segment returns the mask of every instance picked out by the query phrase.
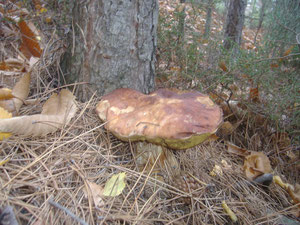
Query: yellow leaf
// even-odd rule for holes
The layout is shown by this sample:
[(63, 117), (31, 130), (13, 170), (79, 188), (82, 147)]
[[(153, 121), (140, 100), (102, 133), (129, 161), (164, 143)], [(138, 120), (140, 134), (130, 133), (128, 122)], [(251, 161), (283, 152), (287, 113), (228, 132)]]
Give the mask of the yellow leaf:
[(273, 177), (273, 182), (280, 186), (282, 188), (286, 190), (288, 190), (288, 189), (291, 185), (288, 183), (284, 183), (281, 178), (281, 177), (277, 175)]
[[(4, 109), (1, 107), (0, 108), (0, 120), (3, 119), (7, 118), (11, 118), (12, 116), (12, 114), (8, 112)], [(9, 133), (0, 133), (0, 141), (11, 136), (11, 134)]]
[(95, 206), (98, 207), (103, 204), (103, 190), (102, 186), (99, 185), (93, 182), (87, 181), (86, 182), (89, 189), (88, 192), (90, 191), (91, 195), (92, 195)]
[(49, 16), (48, 15), (45, 19), (45, 22), (48, 23), (52, 23), (52, 18)]
[(44, 13), (47, 12), (47, 9), (43, 7), (40, 9), (40, 13)]
[(116, 174), (111, 177), (106, 183), (103, 193), (104, 196), (109, 196), (114, 197), (120, 195), (125, 187), (125, 182), (124, 180), (126, 176), (125, 172), (121, 172), (123, 173)]
[(12, 93), (15, 97), (13, 100), (17, 114), (19, 111), (19, 110), (23, 104), (24, 100), (28, 97), (30, 89), (30, 80), (31, 76), (30, 72), (28, 73), (26, 73), (15, 85), (12, 91)]
[(0, 166), (1, 166), (10, 161), (9, 157), (8, 159), (0, 161)]
[(6, 100), (10, 99), (14, 97), (12, 94), (12, 90), (11, 90), (7, 88), (1, 88), (0, 91), (0, 100)]
[(208, 174), (211, 174), (209, 175), (215, 177), (217, 175), (222, 176), (223, 174), (223, 172), (221, 166), (217, 165), (215, 165), (212, 171)]
[(65, 125), (68, 124), (75, 114), (77, 110), (75, 98), (69, 90), (65, 89), (58, 94), (53, 94), (46, 102), (43, 107), (43, 110), (41, 114), (39, 114), (28, 116), (23, 116), (0, 120), (0, 132), (10, 132), (16, 134), (27, 136), (42, 136), (57, 131), (57, 129), (61, 128)]
[(222, 206), (224, 210), (228, 215), (233, 222), (237, 222), (237, 220), (238, 220), (236, 215), (234, 213), (228, 206), (224, 200), (222, 202)]
[[(298, 184), (296, 184), (295, 187), (288, 187), (288, 192), (293, 201), (293, 204), (299, 204), (300, 202), (300, 185)], [(300, 204), (298, 207), (300, 208)]]
[(250, 155), (245, 157), (244, 165), (243, 167), (245, 175), (249, 180), (253, 180), (257, 177), (263, 174), (267, 173), (271, 173), (272, 170), (269, 159), (264, 153), (260, 152), (251, 152), (251, 154)]

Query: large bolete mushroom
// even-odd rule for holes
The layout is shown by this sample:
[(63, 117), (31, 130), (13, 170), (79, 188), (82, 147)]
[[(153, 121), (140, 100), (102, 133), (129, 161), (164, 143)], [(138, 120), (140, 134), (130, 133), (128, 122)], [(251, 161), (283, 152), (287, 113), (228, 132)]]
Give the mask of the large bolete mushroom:
[(96, 110), (101, 120), (107, 123), (104, 126), (118, 138), (124, 141), (146, 141), (173, 149), (185, 149), (190, 148), (199, 144), (206, 140), (211, 134), (215, 133), (222, 120), (222, 111), (209, 97), (196, 91), (186, 91), (163, 89), (158, 90), (146, 95), (132, 89), (124, 88), (120, 88), (102, 97), (102, 99), (99, 103)]
[[(165, 167), (167, 163), (174, 172), (178, 168), (177, 161), (169, 149), (185, 149), (190, 148), (199, 144), (206, 140), (211, 134), (215, 133), (222, 121), (222, 111), (209, 97), (196, 91), (185, 91), (165, 89), (160, 89), (148, 95), (146, 95), (132, 89), (122, 88), (114, 91), (102, 97), (102, 99), (99, 103), (96, 110), (101, 120), (107, 123), (103, 126), (118, 138), (124, 141), (146, 141), (156, 145), (148, 147), (143, 142), (139, 142), (137, 146), (137, 152), (136, 161), (140, 170), (141, 166), (146, 164), (151, 167), (145, 170), (153, 171), (152, 165), (157, 161), (160, 167)], [(156, 171), (162, 169), (155, 167)]]

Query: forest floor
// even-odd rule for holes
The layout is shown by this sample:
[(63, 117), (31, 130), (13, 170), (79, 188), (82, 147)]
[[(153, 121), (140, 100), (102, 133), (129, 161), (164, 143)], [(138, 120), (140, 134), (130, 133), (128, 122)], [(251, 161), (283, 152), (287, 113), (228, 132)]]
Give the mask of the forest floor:
[[(76, 102), (77, 112), (68, 125), (51, 134), (41, 137), (25, 137), (21, 135), (14, 135), (0, 141), (0, 224), (4, 224), (15, 216), (19, 224), (31, 224), (35, 225), (54, 224), (276, 224), (299, 224), (300, 202), (299, 173), (300, 165), (299, 146), (293, 142), (287, 133), (279, 130), (269, 119), (258, 113), (247, 108), (231, 105), (215, 96), (211, 96), (222, 107), (226, 124), (209, 141), (188, 150), (172, 151), (180, 166), (181, 175), (175, 178), (165, 175), (164, 180), (156, 179), (149, 175), (149, 171), (139, 172), (133, 154), (136, 144), (122, 142), (106, 131), (94, 109), (102, 96), (95, 95), (87, 102)], [(2, 87), (13, 88), (16, 82), (27, 73), (31, 72), (30, 95), (20, 109), (19, 116), (38, 114), (43, 110), (43, 105), (50, 95), (64, 87), (68, 87), (74, 90), (78, 84), (58, 86), (62, 82), (56, 75), (59, 70), (60, 57), (64, 52), (64, 41), (54, 33), (56, 26), (53, 22), (55, 18), (51, 11), (41, 4), (29, 13), (23, 5), (9, 3), (0, 5), (1, 19), (5, 18), (0, 31), (1, 45), (0, 79)], [(279, 176), (285, 183), (280, 185), (274, 182), (266, 187), (252, 182), (244, 171), (249, 151), (262, 152), (265, 158), (254, 160), (250, 173), (255, 173), (265, 166), (260, 164), (270, 163), (273, 176)], [(176, 87), (184, 89), (196, 88), (197, 80), (184, 80), (177, 76), (179, 70), (175, 62), (160, 60), (157, 66), (160, 74), (173, 75), (167, 82), (161, 76), (157, 78), (157, 87)], [(103, 189), (108, 180), (114, 175), (122, 172), (126, 175), (124, 188), (118, 196), (103, 196)], [(203, 32), (206, 12), (201, 11), (191, 25), (189, 15), (194, 9), (187, 5), (187, 27)], [(160, 13), (174, 13), (178, 8), (173, 1), (160, 1)], [(254, 48), (252, 41), (256, 32), (248, 29), (244, 31), (244, 48)], [(222, 27), (221, 17), (213, 12), (212, 33), (218, 33)], [(22, 29), (23, 25), (13, 23), (9, 20), (22, 14), (29, 28)], [(4, 209), (8, 206), (12, 207), (12, 214), (5, 214)], [(33, 42), (26, 39), (23, 35), (39, 39)], [(60, 26), (62, 32), (68, 32), (67, 26)], [(37, 49), (37, 42), (42, 46), (43, 54)], [(225, 210), (224, 201), (234, 214)], [(238, 222), (233, 222), (235, 214)], [(13, 225), (18, 223), (9, 222)]]

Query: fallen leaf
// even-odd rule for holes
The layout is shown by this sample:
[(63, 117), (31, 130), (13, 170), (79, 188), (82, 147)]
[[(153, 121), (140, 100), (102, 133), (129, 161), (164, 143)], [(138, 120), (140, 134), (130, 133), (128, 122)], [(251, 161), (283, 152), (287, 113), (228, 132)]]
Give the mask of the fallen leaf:
[(18, 59), (13, 58), (10, 58), (6, 59), (7, 60), (1, 62), (0, 65), (0, 70), (7, 71), (11, 71), (20, 72), (24, 70), (25, 65), (24, 61), (22, 61)]
[(21, 32), (22, 34), (22, 40), (24, 44), (24, 46), (26, 46), (30, 52), (34, 57), (40, 57), (42, 52), (42, 51), (34, 33), (24, 20), (21, 20), (18, 24)]
[[(30, 77), (30, 73), (26, 73), (15, 85), (13, 89), (9, 95), (9, 91), (5, 90), (3, 91), (6, 92), (6, 98), (5, 96), (2, 100), (0, 96), (0, 106), (9, 112), (13, 113), (13, 115), (19, 114), (18, 113), (20, 108), (27, 97), (29, 93)], [(14, 98), (7, 98), (9, 97), (13, 96), (12, 97)]]
[[(300, 202), (300, 185), (298, 184), (296, 184), (294, 188), (291, 186), (289, 186), (287, 191), (288, 191), (289, 194), (293, 201), (293, 204), (299, 204)], [(300, 205), (299, 206), (300, 208)]]
[(13, 96), (15, 96), (15, 98), (13, 98), (14, 105), (17, 113), (19, 112), (19, 110), (23, 104), (23, 103), (28, 96), (29, 95), (30, 87), (30, 79), (31, 77), (30, 72), (28, 73), (26, 73), (15, 85), (12, 91)]
[(229, 142), (225, 142), (226, 147), (227, 145), (227, 150), (230, 154), (231, 153), (242, 156), (246, 157), (246, 156), (250, 155), (251, 152), (247, 150), (237, 146)]
[(87, 192), (89, 193), (90, 192), (93, 198), (94, 203), (96, 207), (98, 207), (102, 205), (103, 205), (104, 201), (103, 203), (103, 190), (102, 186), (99, 185), (93, 182), (87, 181), (86, 182), (89, 189)]
[(224, 169), (231, 169), (231, 165), (229, 165), (227, 161), (223, 159), (222, 158), (221, 163)]
[(12, 90), (11, 90), (7, 88), (1, 88), (0, 91), (0, 100), (6, 100), (10, 99), (14, 97), (12, 94)]
[(0, 70), (5, 70), (3, 71), (7, 70), (10, 70), (11, 68), (7, 65), (5, 61), (1, 61), (3, 62), (0, 62)]
[(228, 121), (225, 121), (219, 128), (217, 132), (217, 136), (224, 138), (230, 135), (231, 135), (234, 130), (234, 126)]
[(224, 61), (222, 61), (219, 63), (219, 67), (225, 72), (228, 72), (228, 69)]
[[(1, 107), (0, 108), (0, 120), (3, 119), (7, 118), (11, 118), (12, 116), (12, 114), (8, 112), (4, 109)], [(11, 133), (0, 133), (0, 141), (11, 136)]]
[(274, 68), (278, 68), (280, 66), (276, 63), (273, 63), (269, 65), (271, 66), (269, 67)]
[(121, 173), (113, 175), (106, 183), (105, 186), (103, 193), (104, 196), (109, 196), (113, 197), (117, 196), (121, 194), (126, 185), (124, 180), (126, 176), (126, 173), (124, 172)]
[(214, 177), (218, 175), (221, 176), (223, 175), (223, 172), (221, 166), (217, 165), (215, 165), (213, 169), (209, 174), (209, 175)]
[(228, 206), (224, 200), (222, 202), (222, 207), (224, 210), (228, 215), (233, 222), (237, 222), (237, 220), (238, 220), (236, 215), (235, 214)]
[[(282, 188), (286, 190), (292, 199), (293, 200), (293, 204), (299, 204), (300, 202), (300, 185), (298, 184), (295, 185), (295, 187), (292, 185), (288, 183), (284, 183), (281, 178), (281, 177), (277, 175), (273, 177), (273, 182), (277, 184)], [(296, 215), (300, 214), (299, 210), (295, 212), (298, 214)], [(298, 209), (300, 209), (300, 205), (298, 205)]]
[(8, 99), (10, 100), (0, 100), (0, 107), (11, 113), (15, 116), (16, 114), (16, 109), (14, 103), (12, 99)]
[(58, 129), (68, 124), (75, 114), (77, 110), (75, 98), (71, 92), (67, 89), (63, 89), (59, 94), (53, 94), (45, 103), (41, 114), (32, 115), (28, 116), (23, 116), (0, 120), (0, 132), (10, 132), (16, 134), (27, 136), (42, 136), (54, 132)]
[(286, 50), (283, 54), (283, 56), (288, 56), (292, 51), (294, 47), (295, 46), (292, 46)]
[(253, 180), (257, 177), (261, 175), (266, 173), (270, 173), (272, 170), (269, 159), (264, 153), (260, 152), (251, 152), (251, 154), (250, 155), (245, 157), (244, 165), (243, 167), (245, 175), (249, 180)]
[(249, 97), (250, 101), (255, 102), (259, 102), (259, 92), (258, 87), (254, 88), (250, 88), (250, 90)]
[(273, 177), (273, 182), (280, 186), (282, 188), (286, 190), (287, 190), (289, 186), (292, 186), (290, 184), (286, 183), (283, 182), (280, 176), (277, 175)]

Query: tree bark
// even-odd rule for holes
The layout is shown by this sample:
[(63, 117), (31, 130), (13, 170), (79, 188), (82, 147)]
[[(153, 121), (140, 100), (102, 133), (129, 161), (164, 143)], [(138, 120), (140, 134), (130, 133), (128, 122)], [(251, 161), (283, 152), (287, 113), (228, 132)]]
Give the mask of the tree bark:
[(260, 28), (261, 29), (265, 14), (265, 9), (267, 1), (268, 0), (262, 0), (261, 2), (262, 4), (260, 9), (259, 20), (258, 26), (255, 34), (254, 41), (254, 45), (256, 45), (257, 36), (259, 32)]
[(62, 67), (68, 82), (79, 82), (88, 83), (85, 85), (80, 85), (78, 96), (84, 100), (88, 99), (95, 91), (102, 95), (120, 87), (129, 87), (135, 89), (144, 93), (148, 93), (153, 90), (155, 85), (154, 80), (155, 70), (154, 66), (155, 60), (156, 37), (158, 18), (158, 0), (98, 0), (80, 1), (74, 0), (72, 13), (73, 15), (73, 34), (70, 38), (70, 45), (68, 51), (64, 57)]
[(247, 0), (230, 0), (230, 4), (229, 7), (226, 21), (225, 28), (224, 48), (228, 49), (232, 48), (235, 43), (239, 47), (241, 43), (242, 31), (244, 23), (246, 4), (247, 6)]
[(209, 37), (210, 33), (211, 24), (212, 16), (213, 0), (208, 0), (208, 3), (206, 13), (206, 19), (205, 28), (204, 35), (206, 38)]

